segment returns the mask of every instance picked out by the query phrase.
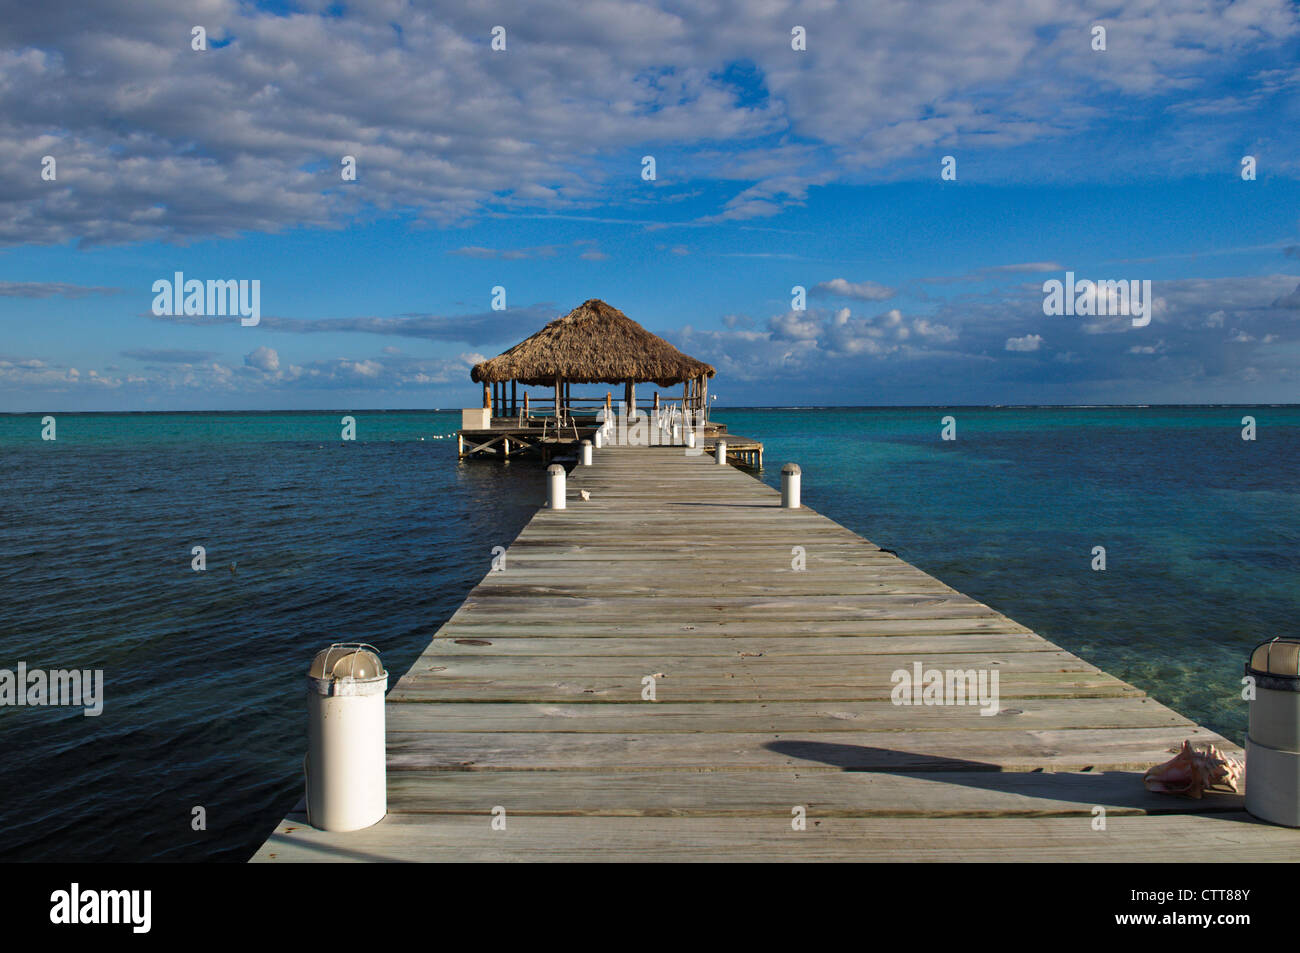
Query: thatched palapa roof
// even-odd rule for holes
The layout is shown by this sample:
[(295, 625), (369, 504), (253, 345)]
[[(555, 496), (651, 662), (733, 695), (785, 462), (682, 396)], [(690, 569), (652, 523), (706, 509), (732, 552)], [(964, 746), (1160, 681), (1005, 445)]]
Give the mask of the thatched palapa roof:
[(653, 382), (665, 387), (715, 373), (715, 367), (688, 356), (602, 300), (590, 299), (563, 317), (549, 323), (542, 329), (497, 357), (474, 365), (470, 376), (475, 382), (492, 383), (514, 380), (527, 385), (554, 385), (557, 378), (573, 383), (596, 383)]

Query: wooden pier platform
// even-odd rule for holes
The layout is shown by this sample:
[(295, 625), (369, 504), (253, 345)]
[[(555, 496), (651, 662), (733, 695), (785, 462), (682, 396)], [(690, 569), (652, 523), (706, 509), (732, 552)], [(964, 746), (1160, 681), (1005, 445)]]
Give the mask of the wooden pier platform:
[[(389, 816), (369, 829), (343, 834), (316, 832), (299, 812), (285, 819), (255, 854), (254, 861), (1293, 861), (1300, 857), (1300, 831), (1266, 825), (1245, 814), (1239, 794), (1191, 800), (1145, 792), (1140, 775), (1190, 739), (1240, 754), (1238, 747), (808, 508), (780, 510), (778, 493), (741, 471), (674, 448), (607, 448), (570, 474), (566, 510), (540, 510), (508, 549), (505, 572), (488, 572), (387, 699)], [(895, 705), (890, 700), (892, 672), (923, 667), (999, 672), (998, 714), (981, 716), (979, 707)], [(642, 699), (649, 679), (656, 701)]]
[[(546, 463), (558, 456), (577, 452), (580, 441), (586, 439), (594, 440), (598, 424), (593, 419), (558, 428), (540, 423), (494, 419), (489, 429), (462, 429), (457, 432), (458, 458), (484, 457), (500, 460), (529, 455)], [(700, 446), (710, 453), (715, 451), (718, 440), (726, 441), (728, 461), (734, 465), (760, 471), (763, 466), (763, 444), (756, 439), (728, 433), (726, 425), (709, 422), (703, 427)]]

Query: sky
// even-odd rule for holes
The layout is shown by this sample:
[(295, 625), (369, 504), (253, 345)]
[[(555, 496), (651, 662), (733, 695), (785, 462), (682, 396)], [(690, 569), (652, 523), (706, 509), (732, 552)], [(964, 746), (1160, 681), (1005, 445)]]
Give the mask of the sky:
[[(0, 411), (453, 408), (480, 404), (468, 370), (590, 298), (601, 298), (718, 371), (709, 388), (720, 406), (1300, 402), (1300, 6), (1279, 0), (1110, 2), (714, 2), (359, 3), (106, 0), (98, 4), (0, 2)], [(231, 315), (156, 314), (154, 283), (180, 272), (186, 279), (259, 281), (260, 321), (250, 327)], [(1044, 313), (1045, 281), (1075, 279), (1151, 282), (1151, 319)], [(343, 156), (355, 158), (356, 179), (343, 178)]]

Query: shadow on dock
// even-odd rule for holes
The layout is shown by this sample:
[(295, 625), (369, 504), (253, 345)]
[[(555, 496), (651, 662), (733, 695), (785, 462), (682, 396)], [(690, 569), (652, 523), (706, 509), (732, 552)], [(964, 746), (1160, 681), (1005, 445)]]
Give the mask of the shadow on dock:
[[(1093, 772), (1087, 769), (1067, 772), (1004, 771), (999, 764), (867, 746), (800, 740), (784, 740), (765, 743), (764, 748), (791, 758), (828, 765), (847, 772), (885, 774), (1056, 802), (1078, 800), (1080, 782), (1090, 785), (1088, 801), (1097, 806), (1145, 814), (1178, 814), (1187, 812), (1190, 802), (1179, 797), (1155, 795), (1144, 789), (1141, 772), (1127, 771)], [(1245, 813), (1243, 795), (1214, 795), (1196, 804), (1197, 812), (1243, 812), (1238, 820), (1256, 820)]]

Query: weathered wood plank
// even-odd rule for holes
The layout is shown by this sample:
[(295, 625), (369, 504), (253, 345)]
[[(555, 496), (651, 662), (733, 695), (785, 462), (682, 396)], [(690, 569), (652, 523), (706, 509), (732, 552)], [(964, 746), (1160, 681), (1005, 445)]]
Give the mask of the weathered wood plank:
[(1185, 737), (1213, 743), (1232, 752), (1238, 748), (1204, 728), (1073, 729), (1032, 731), (986, 731), (978, 728), (979, 713), (971, 710), (964, 730), (905, 733), (866, 731), (821, 732), (810, 738), (792, 732), (656, 733), (651, 725), (636, 733), (553, 733), (541, 745), (536, 734), (504, 732), (393, 732), (388, 739), (389, 770), (412, 768), (454, 770), (573, 770), (599, 768), (610, 771), (786, 768), (804, 771), (1076, 771), (1086, 769), (1136, 771), (1172, 757)]
[[(656, 702), (650, 713), (645, 702), (600, 704), (413, 702), (388, 704), (387, 723), (390, 734), (403, 731), (614, 732), (656, 731), (662, 733), (682, 732), (777, 731), (805, 733), (858, 730), (912, 732), (950, 729), (970, 722), (970, 712), (950, 705), (917, 709), (893, 705), (889, 701), (853, 701), (835, 703), (746, 701), (686, 703)], [(978, 723), (980, 731), (1070, 729), (1086, 719), (1092, 728), (1197, 728), (1185, 717), (1146, 697), (1117, 697), (1099, 707), (1093, 699), (1055, 698), (1022, 699)]]
[[(1300, 855), (1300, 833), (1254, 823), (1242, 812), (1240, 795), (1191, 801), (1146, 793), (1140, 773), (1189, 738), (1238, 749), (1136, 689), (811, 510), (780, 510), (775, 491), (734, 468), (665, 448), (602, 450), (593, 466), (571, 472), (565, 511), (540, 510), (507, 551), (505, 572), (491, 572), (484, 552), (484, 576), (387, 698), (390, 817), (366, 831), (332, 835), (313, 831), (291, 815), (263, 846), (256, 860), (1030, 860), (1291, 860)], [(973, 705), (893, 705), (891, 673), (916, 663), (933, 669), (998, 672), (999, 698), (986, 717)], [(492, 831), (489, 812), (497, 805), (508, 810), (508, 831)], [(791, 831), (791, 806), (808, 810), (808, 830)], [(1107, 831), (1092, 829), (1096, 806), (1109, 812)], [(654, 676), (656, 702), (641, 698), (646, 675)]]
[(998, 671), (999, 683), (1021, 673), (1077, 673), (1102, 674), (1099, 669), (1064, 651), (1052, 651), (954, 654), (937, 645), (927, 652), (824, 658), (801, 656), (777, 656), (735, 647), (727, 657), (664, 655), (635, 658), (587, 654), (573, 656), (488, 654), (424, 655), (409, 670), (405, 683), (460, 677), (524, 678), (589, 676), (616, 677), (655, 675), (666, 689), (677, 679), (731, 677), (741, 672), (760, 679), (768, 676), (826, 680), (841, 677), (892, 678), (892, 671), (911, 672), (914, 662), (922, 660), (927, 668)]
[(1116, 816), (1099, 832), (1083, 817), (907, 818), (809, 817), (806, 831), (792, 831), (789, 811), (768, 817), (509, 817), (506, 831), (493, 830), (486, 810), (481, 816), (437, 817), (408, 813), (392, 815), (364, 833), (349, 838), (313, 831), (298, 818), (279, 825), (256, 859), (263, 861), (614, 862), (813, 862), (883, 861), (896, 862), (1172, 862), (1205, 863), (1241, 861), (1293, 863), (1300, 854), (1300, 832), (1262, 824), (1244, 813)]
[(637, 635), (694, 639), (706, 635), (746, 638), (775, 635), (787, 638), (810, 636), (836, 636), (889, 637), (926, 633), (941, 635), (964, 635), (985, 632), (1015, 632), (1032, 634), (1029, 630), (1000, 616), (924, 619), (858, 619), (805, 620), (799, 625), (775, 626), (769, 622), (721, 618), (669, 624), (656, 619), (630, 618), (614, 622), (565, 621), (554, 616), (530, 620), (527, 626), (513, 625), (508, 617), (486, 620), (469, 613), (457, 613), (439, 631), (438, 636), (492, 637), (493, 633), (503, 636), (511, 635), (581, 637), (603, 637)]
[(1185, 813), (1218, 813), (1243, 810), (1242, 795), (1228, 794), (1176, 800), (1146, 791), (1136, 772), (1113, 771), (1078, 773), (987, 772), (899, 773), (874, 772), (798, 773), (793, 771), (629, 772), (461, 772), (408, 770), (394, 773), (389, 784), (389, 807), (394, 813), (481, 814), (500, 804), (508, 813), (559, 816), (788, 816), (793, 805), (803, 805), (814, 817), (916, 817), (1083, 816), (1092, 821), (1094, 807), (1103, 807), (1108, 815)]
[[(551, 680), (540, 674), (504, 678), (413, 674), (403, 678), (389, 694), (389, 701), (589, 701), (593, 702), (636, 701), (641, 697), (643, 673), (631, 671), (621, 676), (576, 676)], [(658, 698), (667, 701), (775, 700), (796, 701), (888, 700), (893, 686), (886, 672), (857, 676), (849, 674), (816, 678), (795, 676), (765, 676), (760, 680), (742, 670), (727, 677), (680, 677), (657, 686)], [(1105, 673), (1027, 673), (999, 684), (999, 695), (1004, 704), (1019, 698), (1075, 697), (1111, 698), (1141, 696), (1142, 691)]]
[(627, 657), (653, 658), (658, 656), (735, 658), (740, 655), (799, 660), (865, 655), (911, 655), (1016, 652), (1053, 653), (1060, 650), (1029, 633), (952, 633), (891, 637), (848, 636), (748, 637), (741, 643), (734, 638), (699, 636), (693, 638), (640, 635), (567, 636), (558, 632), (551, 636), (519, 635), (516, 627), (504, 626), (495, 635), (481, 632), (462, 634), (460, 629), (444, 627), (420, 656), (422, 660), (464, 656), (501, 658), (515, 656), (593, 656), (608, 659)]

